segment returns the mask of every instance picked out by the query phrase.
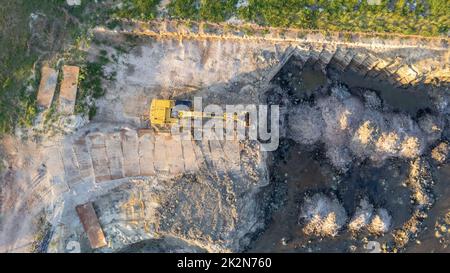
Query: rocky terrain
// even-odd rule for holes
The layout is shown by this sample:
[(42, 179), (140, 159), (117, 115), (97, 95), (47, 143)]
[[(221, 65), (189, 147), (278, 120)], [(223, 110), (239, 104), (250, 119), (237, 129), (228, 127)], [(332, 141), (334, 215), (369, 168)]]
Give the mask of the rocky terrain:
[[(94, 41), (86, 50), (91, 60), (105, 52), (110, 61), (104, 70), (115, 77), (102, 82), (107, 94), (96, 101), (98, 108), (95, 118), (89, 122), (82, 116), (62, 116), (59, 121), (43, 131), (38, 119), (33, 130), (2, 139), (5, 170), (2, 174), (0, 251), (72, 252), (78, 249), (83, 252), (146, 251), (158, 252), (323, 251), (367, 251), (367, 243), (374, 241), (380, 243), (380, 251), (414, 251), (420, 244), (421, 236), (429, 236), (426, 251), (449, 251), (446, 221), (450, 207), (447, 188), (450, 183), (448, 173), (450, 108), (448, 39), (407, 37), (383, 38), (367, 35), (346, 37), (324, 35), (319, 32), (271, 29), (267, 32), (256, 27), (252, 35), (220, 25), (164, 21), (140, 22), (128, 21), (112, 30), (98, 28), (93, 31)], [(148, 133), (140, 135), (141, 119), (153, 98), (193, 99), (200, 96), (205, 104), (258, 104), (281, 105), (280, 145), (275, 152), (262, 152), (257, 141), (190, 141)], [(92, 201), (108, 243), (107, 247), (91, 250), (74, 206)]]

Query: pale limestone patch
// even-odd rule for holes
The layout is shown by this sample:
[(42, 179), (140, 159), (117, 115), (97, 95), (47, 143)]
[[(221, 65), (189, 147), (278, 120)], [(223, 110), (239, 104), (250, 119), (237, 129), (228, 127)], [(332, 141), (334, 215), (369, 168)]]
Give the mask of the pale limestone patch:
[(356, 137), (362, 145), (367, 145), (373, 141), (373, 135), (375, 131), (375, 128), (372, 126), (370, 121), (366, 121), (357, 129), (356, 133)]
[(447, 143), (443, 142), (442, 142), (432, 150), (431, 154), (432, 158), (438, 162), (439, 163), (444, 163), (448, 157), (448, 156), (450, 149), (449, 145)]

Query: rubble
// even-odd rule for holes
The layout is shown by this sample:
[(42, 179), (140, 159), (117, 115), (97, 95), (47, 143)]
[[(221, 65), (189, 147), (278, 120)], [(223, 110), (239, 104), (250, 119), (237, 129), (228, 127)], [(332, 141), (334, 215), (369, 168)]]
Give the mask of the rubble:
[(437, 162), (440, 163), (444, 163), (447, 159), (450, 152), (450, 148), (447, 142), (441, 142), (435, 147), (433, 149), (431, 153), (432, 158)]
[(367, 199), (368, 198), (365, 198), (361, 199), (360, 203), (356, 210), (354, 215), (351, 219), (348, 225), (349, 230), (354, 233), (355, 233), (366, 227), (370, 223), (370, 219), (372, 219), (372, 216), (374, 212), (374, 209), (372, 203), (371, 205)]
[(307, 235), (311, 235), (323, 237), (327, 237), (329, 236), (333, 237), (337, 235), (339, 230), (343, 227), (347, 220), (347, 215), (345, 210), (340, 203), (335, 197), (329, 197), (321, 193), (317, 193), (312, 196), (306, 196), (303, 201), (300, 212), (299, 219), (300, 224), (303, 226), (302, 230)]
[(435, 222), (435, 236), (443, 246), (445, 248), (449, 247), (450, 241), (450, 211), (447, 211), (446, 213)]
[(412, 240), (417, 237), (422, 227), (422, 221), (428, 216), (427, 212), (434, 202), (433, 197), (429, 190), (434, 182), (430, 174), (428, 162), (423, 159), (418, 158), (411, 161), (410, 165), (409, 174), (407, 178), (406, 184), (411, 190), (411, 201), (415, 204), (411, 217), (404, 223), (402, 227), (393, 231), (394, 242), (397, 248), (403, 248)]
[(66, 0), (67, 4), (67, 5), (72, 6), (77, 6), (81, 5), (81, 0)]
[(324, 125), (325, 125), (321, 115), (320, 109), (307, 106), (294, 108), (289, 114), (289, 137), (303, 144), (310, 145), (314, 144), (322, 137)]
[(405, 114), (400, 114), (365, 108), (360, 100), (348, 93), (344, 87), (331, 87), (331, 95), (318, 98), (316, 103), (313, 107), (303, 104), (297, 104), (289, 114), (289, 129), (288, 136), (300, 143), (309, 145), (317, 143), (324, 143), (327, 149), (326, 153), (329, 159), (335, 167), (343, 171), (348, 170), (348, 164), (353, 160), (362, 160), (369, 158), (374, 161), (380, 162), (393, 157), (414, 158), (422, 154), (425, 148), (433, 143), (437, 137), (427, 138), (428, 132), (422, 130), (420, 126), (410, 117)]
[(427, 137), (427, 141), (428, 143), (432, 143), (440, 139), (442, 135), (443, 127), (443, 120), (435, 116), (429, 114), (425, 114), (419, 118), (418, 124), (421, 129)]
[(381, 235), (388, 232), (391, 225), (391, 217), (387, 211), (388, 210), (382, 209), (378, 209), (376, 213), (373, 217), (369, 225), (368, 226), (368, 231), (373, 234), (376, 235)]

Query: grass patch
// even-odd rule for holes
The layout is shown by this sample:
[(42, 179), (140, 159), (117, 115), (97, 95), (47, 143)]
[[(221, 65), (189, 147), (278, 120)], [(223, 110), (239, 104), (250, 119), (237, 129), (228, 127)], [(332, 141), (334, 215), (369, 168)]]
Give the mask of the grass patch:
[(101, 51), (98, 57), (96, 62), (88, 62), (84, 64), (80, 67), (79, 85), (75, 107), (75, 114), (87, 114), (90, 120), (94, 117), (96, 113), (96, 109), (95, 100), (103, 96), (106, 92), (102, 85), (102, 80), (113, 80), (114, 75), (106, 75), (104, 71), (104, 66), (111, 61), (107, 56), (107, 51)]
[(56, 104), (52, 104), (49, 109), (45, 112), (44, 119), (44, 125), (47, 126), (54, 123), (58, 120), (58, 115), (57, 108)]
[(428, 0), (418, 1), (396, 0), (381, 0), (379, 5), (371, 5), (365, 0), (269, 0), (248, 0), (248, 5), (237, 7), (237, 0), (173, 0), (169, 5), (169, 16), (176, 18), (222, 22), (234, 16), (249, 22), (265, 26), (316, 29), (331, 31), (385, 32), (390, 33), (415, 34), (426, 36), (432, 36), (447, 35), (449, 31), (450, 19), (450, 2), (446, 0)]
[(26, 86), (36, 87), (34, 81), (29, 80), (34, 65), (39, 55), (29, 49), (29, 43), (31, 36), (29, 24), (30, 16), (32, 12), (49, 13), (56, 17), (61, 13), (57, 9), (62, 0), (18, 0), (16, 1), (4, 1), (0, 7), (0, 99), (0, 134), (12, 132), (16, 123), (22, 126), (30, 126), (37, 112), (35, 104), (36, 98), (35, 90)]
[(213, 22), (222, 22), (227, 20), (237, 12), (236, 4), (238, 3), (238, 0), (173, 0), (168, 6), (168, 10), (171, 17), (178, 18), (186, 19), (201, 20)]
[[(121, 8), (115, 10), (114, 15), (120, 18), (132, 18), (144, 20), (148, 20), (156, 18), (157, 11), (157, 7), (161, 0), (124, 0)], [(114, 28), (114, 25), (111, 25), (110, 28)]]
[(388, 5), (393, 1), (382, 0), (380, 5), (369, 5), (367, 1), (347, 0), (320, 1), (294, 0), (277, 1), (271, 0), (249, 0), (249, 5), (237, 11), (242, 19), (264, 25), (280, 27), (310, 28), (337, 31), (386, 32), (431, 36), (446, 35), (448, 31), (450, 11), (450, 3), (446, 0), (439, 0), (417, 1), (416, 8), (411, 8), (410, 1), (394, 1), (395, 5)]
[[(16, 126), (28, 127), (32, 125), (37, 114), (36, 101), (38, 83), (35, 79), (39, 79), (38, 75), (32, 79), (33, 70), (38, 74), (40, 67), (34, 67), (41, 56), (45, 60), (63, 57), (68, 62), (75, 65), (82, 65), (85, 61), (85, 55), (83, 51), (78, 50), (81, 43), (90, 40), (87, 36), (89, 28), (105, 22), (112, 16), (113, 10), (106, 1), (83, 1), (80, 6), (69, 7), (64, 0), (17, 0), (15, 1), (7, 1), (0, 6), (0, 65), (0, 136), (5, 133), (11, 133)], [(55, 43), (70, 44), (72, 49), (67, 52), (58, 51), (62, 48), (47, 48), (41, 44), (40, 51), (35, 49), (32, 42), (39, 34), (42, 41), (50, 42), (54, 38)], [(45, 19), (44, 25), (37, 30), (33, 30), (29, 27), (32, 20), (32, 13)], [(50, 26), (60, 27), (61, 33), (55, 36)]]
[(168, 5), (168, 9), (169, 13), (172, 17), (178, 18), (189, 19), (198, 20), (200, 19), (199, 14), (198, 5), (198, 1), (196, 0), (188, 0), (180, 1), (174, 0)]

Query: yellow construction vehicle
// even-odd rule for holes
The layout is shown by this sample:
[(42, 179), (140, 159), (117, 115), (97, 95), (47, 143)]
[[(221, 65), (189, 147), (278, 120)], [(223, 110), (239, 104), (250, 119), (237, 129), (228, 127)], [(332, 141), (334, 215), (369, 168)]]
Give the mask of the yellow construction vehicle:
[[(181, 121), (186, 121), (188, 122), (193, 119), (218, 119), (235, 121), (242, 124), (247, 128), (249, 125), (249, 113), (234, 113), (230, 114), (224, 113), (223, 115), (217, 116), (213, 113), (201, 112), (193, 110), (191, 101), (177, 100), (153, 99), (150, 106), (149, 116), (149, 120), (152, 127), (156, 132), (165, 132), (170, 131), (170, 128), (175, 124), (180, 124)], [(188, 110), (180, 110), (176, 108), (182, 108)], [(185, 107), (176, 107), (181, 105)]]

